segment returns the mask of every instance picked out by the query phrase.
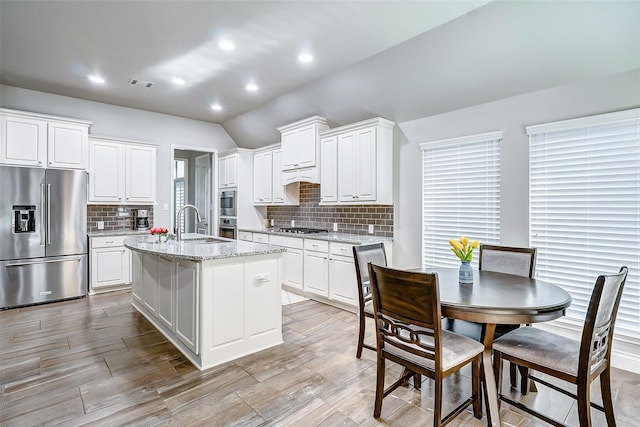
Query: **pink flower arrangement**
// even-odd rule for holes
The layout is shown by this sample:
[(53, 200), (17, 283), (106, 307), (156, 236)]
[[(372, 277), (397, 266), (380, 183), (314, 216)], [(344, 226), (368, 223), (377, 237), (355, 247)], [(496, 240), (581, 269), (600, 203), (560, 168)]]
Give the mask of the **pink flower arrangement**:
[(168, 230), (166, 228), (162, 227), (153, 227), (152, 229), (151, 227), (150, 233), (151, 235), (162, 234), (167, 234), (168, 232)]

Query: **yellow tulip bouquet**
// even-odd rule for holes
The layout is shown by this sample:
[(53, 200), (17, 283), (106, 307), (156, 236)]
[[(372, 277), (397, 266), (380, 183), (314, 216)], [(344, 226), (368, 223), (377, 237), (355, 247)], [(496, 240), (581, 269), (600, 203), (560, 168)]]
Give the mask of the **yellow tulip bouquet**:
[(477, 249), (480, 243), (476, 240), (469, 242), (468, 238), (462, 235), (459, 240), (451, 239), (449, 241), (451, 249), (454, 253), (461, 261), (466, 262), (470, 262), (472, 259), (473, 249)]

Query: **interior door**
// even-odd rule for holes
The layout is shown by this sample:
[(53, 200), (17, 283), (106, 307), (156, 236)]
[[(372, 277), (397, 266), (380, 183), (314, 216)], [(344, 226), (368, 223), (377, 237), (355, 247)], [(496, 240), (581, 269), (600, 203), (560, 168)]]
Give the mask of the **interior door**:
[(195, 205), (201, 213), (202, 223), (196, 225), (196, 233), (211, 235), (212, 211), (212, 196), (211, 191), (212, 187), (211, 154), (206, 154), (200, 155), (195, 158)]

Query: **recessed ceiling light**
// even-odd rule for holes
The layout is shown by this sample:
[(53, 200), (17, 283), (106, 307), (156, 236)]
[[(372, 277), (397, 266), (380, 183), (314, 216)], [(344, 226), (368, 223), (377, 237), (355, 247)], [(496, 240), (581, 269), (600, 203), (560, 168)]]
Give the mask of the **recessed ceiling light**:
[(234, 50), (235, 48), (235, 44), (229, 40), (221, 40), (219, 43), (219, 45), (220, 49), (228, 51)]
[(311, 54), (307, 53), (302, 53), (298, 56), (298, 60), (301, 62), (306, 63), (313, 61), (313, 57)]
[(89, 75), (88, 78), (91, 82), (99, 84), (101, 84), (105, 83), (105, 79), (97, 75)]
[(246, 85), (246, 90), (251, 91), (256, 91), (258, 90), (258, 86), (257, 85), (253, 83), (250, 83)]
[(177, 85), (182, 85), (186, 83), (185, 80), (179, 77), (175, 77), (171, 79), (172, 83), (176, 84)]
[(212, 104), (211, 107), (212, 110), (218, 111), (222, 110), (222, 106), (218, 104)]

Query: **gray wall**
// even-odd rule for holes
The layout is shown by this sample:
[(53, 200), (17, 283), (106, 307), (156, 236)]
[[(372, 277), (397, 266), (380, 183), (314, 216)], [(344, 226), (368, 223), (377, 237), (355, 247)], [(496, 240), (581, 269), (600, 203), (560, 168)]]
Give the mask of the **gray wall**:
[(528, 149), (528, 138), (525, 132), (525, 126), (639, 107), (640, 103), (640, 70), (636, 70), (607, 77), (527, 94), (442, 114), (411, 121), (400, 123), (396, 132), (394, 183), (395, 207), (393, 263), (399, 267), (419, 266), (421, 262), (421, 237), (422, 233), (421, 202), (422, 180), (420, 143), (499, 130), (504, 131), (501, 146), (501, 243), (506, 245), (529, 246)]
[(90, 101), (8, 86), (0, 84), (0, 107), (93, 121), (90, 131), (91, 134), (110, 136), (149, 142), (157, 145), (157, 204), (154, 210), (155, 225), (170, 227), (172, 223), (170, 217), (170, 210), (164, 210), (165, 206), (171, 206), (171, 144), (176, 144), (214, 149), (221, 151), (236, 147), (235, 143), (220, 125), (206, 122)]

